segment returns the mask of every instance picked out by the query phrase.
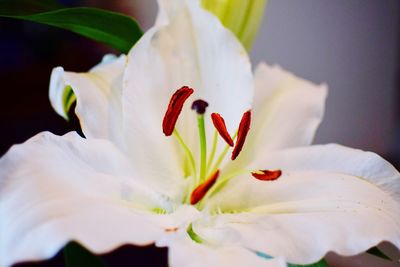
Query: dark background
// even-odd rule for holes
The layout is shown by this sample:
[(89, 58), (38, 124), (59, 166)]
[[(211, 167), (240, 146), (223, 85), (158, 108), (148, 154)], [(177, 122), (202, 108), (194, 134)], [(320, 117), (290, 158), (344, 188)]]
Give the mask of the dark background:
[[(253, 50), (252, 59), (255, 62), (268, 59), (271, 63), (278, 63), (300, 75), (317, 82), (327, 81), (331, 88), (327, 109), (327, 117), (316, 141), (322, 143), (336, 141), (348, 145), (379, 152), (399, 168), (400, 144), (400, 97), (399, 93), (400, 31), (400, 1), (392, 0), (377, 1), (357, 0), (325, 1), (321, 0), (285, 1), (271, 0), (268, 6), (267, 15)], [(0, 84), (1, 88), (0, 107), (0, 155), (4, 154), (11, 145), (22, 142), (42, 131), (49, 131), (60, 135), (72, 130), (80, 130), (76, 118), (67, 123), (53, 111), (48, 100), (48, 87), (51, 70), (56, 66), (62, 66), (69, 71), (86, 71), (99, 62), (105, 53), (116, 52), (104, 46), (63, 30), (27, 22), (0, 18)], [(111, 266), (166, 266), (167, 250), (153, 247), (141, 248), (125, 246), (102, 257)], [(145, 28), (151, 25), (155, 12), (155, 1), (93, 1), (62, 1), (68, 5), (86, 5), (102, 7), (134, 15)], [(63, 257), (61, 251), (53, 260), (38, 264), (22, 264), (17, 266), (63, 266)], [(356, 266), (339, 263), (334, 266)]]

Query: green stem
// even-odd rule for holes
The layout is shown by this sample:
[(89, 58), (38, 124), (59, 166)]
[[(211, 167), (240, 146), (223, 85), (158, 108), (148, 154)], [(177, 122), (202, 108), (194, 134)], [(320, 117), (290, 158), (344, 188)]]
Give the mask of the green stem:
[(201, 182), (205, 181), (207, 166), (207, 149), (206, 136), (204, 119), (204, 115), (202, 114), (198, 116), (198, 124), (200, 143), (200, 182)]
[(196, 166), (194, 158), (190, 150), (181, 137), (177, 130), (175, 129), (173, 133), (173, 134), (177, 139), (179, 143), (182, 147), (186, 155), (190, 162), (192, 169), (192, 173), (195, 181), (196, 179), (196, 175), (197, 171), (196, 170)]

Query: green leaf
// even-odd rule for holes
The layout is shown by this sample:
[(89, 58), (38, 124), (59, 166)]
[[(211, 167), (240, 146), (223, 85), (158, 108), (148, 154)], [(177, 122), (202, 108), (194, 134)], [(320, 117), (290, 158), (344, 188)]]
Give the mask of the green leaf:
[(287, 267), (328, 267), (328, 266), (327, 262), (323, 259), (321, 259), (321, 260), (315, 263), (308, 265), (302, 265), (292, 264), (288, 263)]
[(61, 28), (71, 31), (91, 39), (101, 42), (110, 46), (123, 53), (128, 53), (130, 49), (137, 41), (141, 37), (143, 33), (138, 24), (134, 19), (128, 16), (118, 13), (95, 8), (84, 7), (62, 8), (54, 1), (48, 0), (41, 1), (13, 0), (0, 0), (0, 17), (5, 17), (26, 20)]
[(64, 251), (63, 250), (64, 254), (65, 263), (67, 267), (106, 267), (105, 263), (98, 257), (94, 255), (82, 246), (76, 242), (70, 242), (65, 246)]
[(53, 10), (63, 8), (63, 6), (59, 4), (57, 0), (0, 0), (0, 14), (8, 16), (17, 16), (30, 15), (34, 13), (44, 12)]
[(392, 259), (385, 254), (377, 247), (373, 247), (371, 248), (365, 252), (372, 255), (373, 255), (386, 260), (390, 260)]

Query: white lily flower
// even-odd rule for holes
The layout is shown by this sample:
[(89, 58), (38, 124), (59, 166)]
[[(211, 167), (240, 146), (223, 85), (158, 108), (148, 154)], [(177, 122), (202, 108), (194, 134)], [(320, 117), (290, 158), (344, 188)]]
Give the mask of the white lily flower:
[[(310, 146), (315, 132), (322, 118), (327, 90), (325, 85), (316, 86), (279, 68), (261, 64), (253, 75), (246, 51), (234, 36), (220, 24), (217, 18), (201, 8), (197, 0), (160, 0), (160, 10), (156, 25), (147, 32), (127, 56), (110, 57), (87, 73), (64, 72), (62, 68), (55, 68), (51, 76), (50, 99), (57, 112), (65, 117), (73, 89), (77, 102), (76, 110), (86, 139), (73, 132), (60, 137), (49, 133), (41, 133), (21, 145), (13, 146), (0, 161), (0, 266), (8, 266), (21, 261), (46, 259), (53, 256), (69, 241), (76, 240), (95, 253), (104, 253), (124, 244), (168, 246), (170, 266), (286, 266), (286, 262), (304, 264), (316, 262), (331, 250), (344, 255), (355, 255), (386, 240), (400, 248), (400, 174), (394, 167), (376, 154), (333, 144)], [(185, 101), (194, 102), (193, 110)], [(232, 144), (233, 152), (227, 155)]]

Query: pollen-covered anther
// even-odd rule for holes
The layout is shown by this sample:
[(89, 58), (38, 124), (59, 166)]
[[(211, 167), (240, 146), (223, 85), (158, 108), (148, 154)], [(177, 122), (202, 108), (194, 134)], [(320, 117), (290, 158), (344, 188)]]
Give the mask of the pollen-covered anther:
[(182, 110), (184, 104), (187, 99), (194, 91), (193, 89), (188, 87), (189, 86), (183, 86), (174, 93), (171, 98), (166, 112), (163, 121), (162, 125), (163, 129), (163, 133), (167, 136), (168, 136), (172, 135), (173, 131), (174, 131), (177, 120)]
[(215, 127), (219, 134), (225, 141), (229, 146), (233, 147), (234, 143), (228, 131), (227, 130), (225, 122), (221, 115), (217, 113), (212, 113), (211, 115), (212, 121)]
[(259, 170), (259, 171), (251, 173), (253, 177), (259, 180), (264, 181), (272, 181), (276, 180), (282, 175), (282, 171), (280, 170)]
[(166, 227), (165, 232), (175, 232), (179, 230), (179, 228), (178, 227), (175, 227), (171, 228), (167, 228)]
[(232, 152), (231, 159), (235, 160), (241, 151), (244, 145), (247, 136), (250, 129), (251, 117), (251, 111), (249, 110), (243, 114), (241, 121), (239, 125), (238, 134), (235, 146)]
[(215, 183), (216, 182), (219, 175), (219, 170), (217, 170), (204, 182), (198, 186), (194, 189), (191, 195), (190, 202), (193, 205), (197, 204), (206, 194), (209, 190)]

